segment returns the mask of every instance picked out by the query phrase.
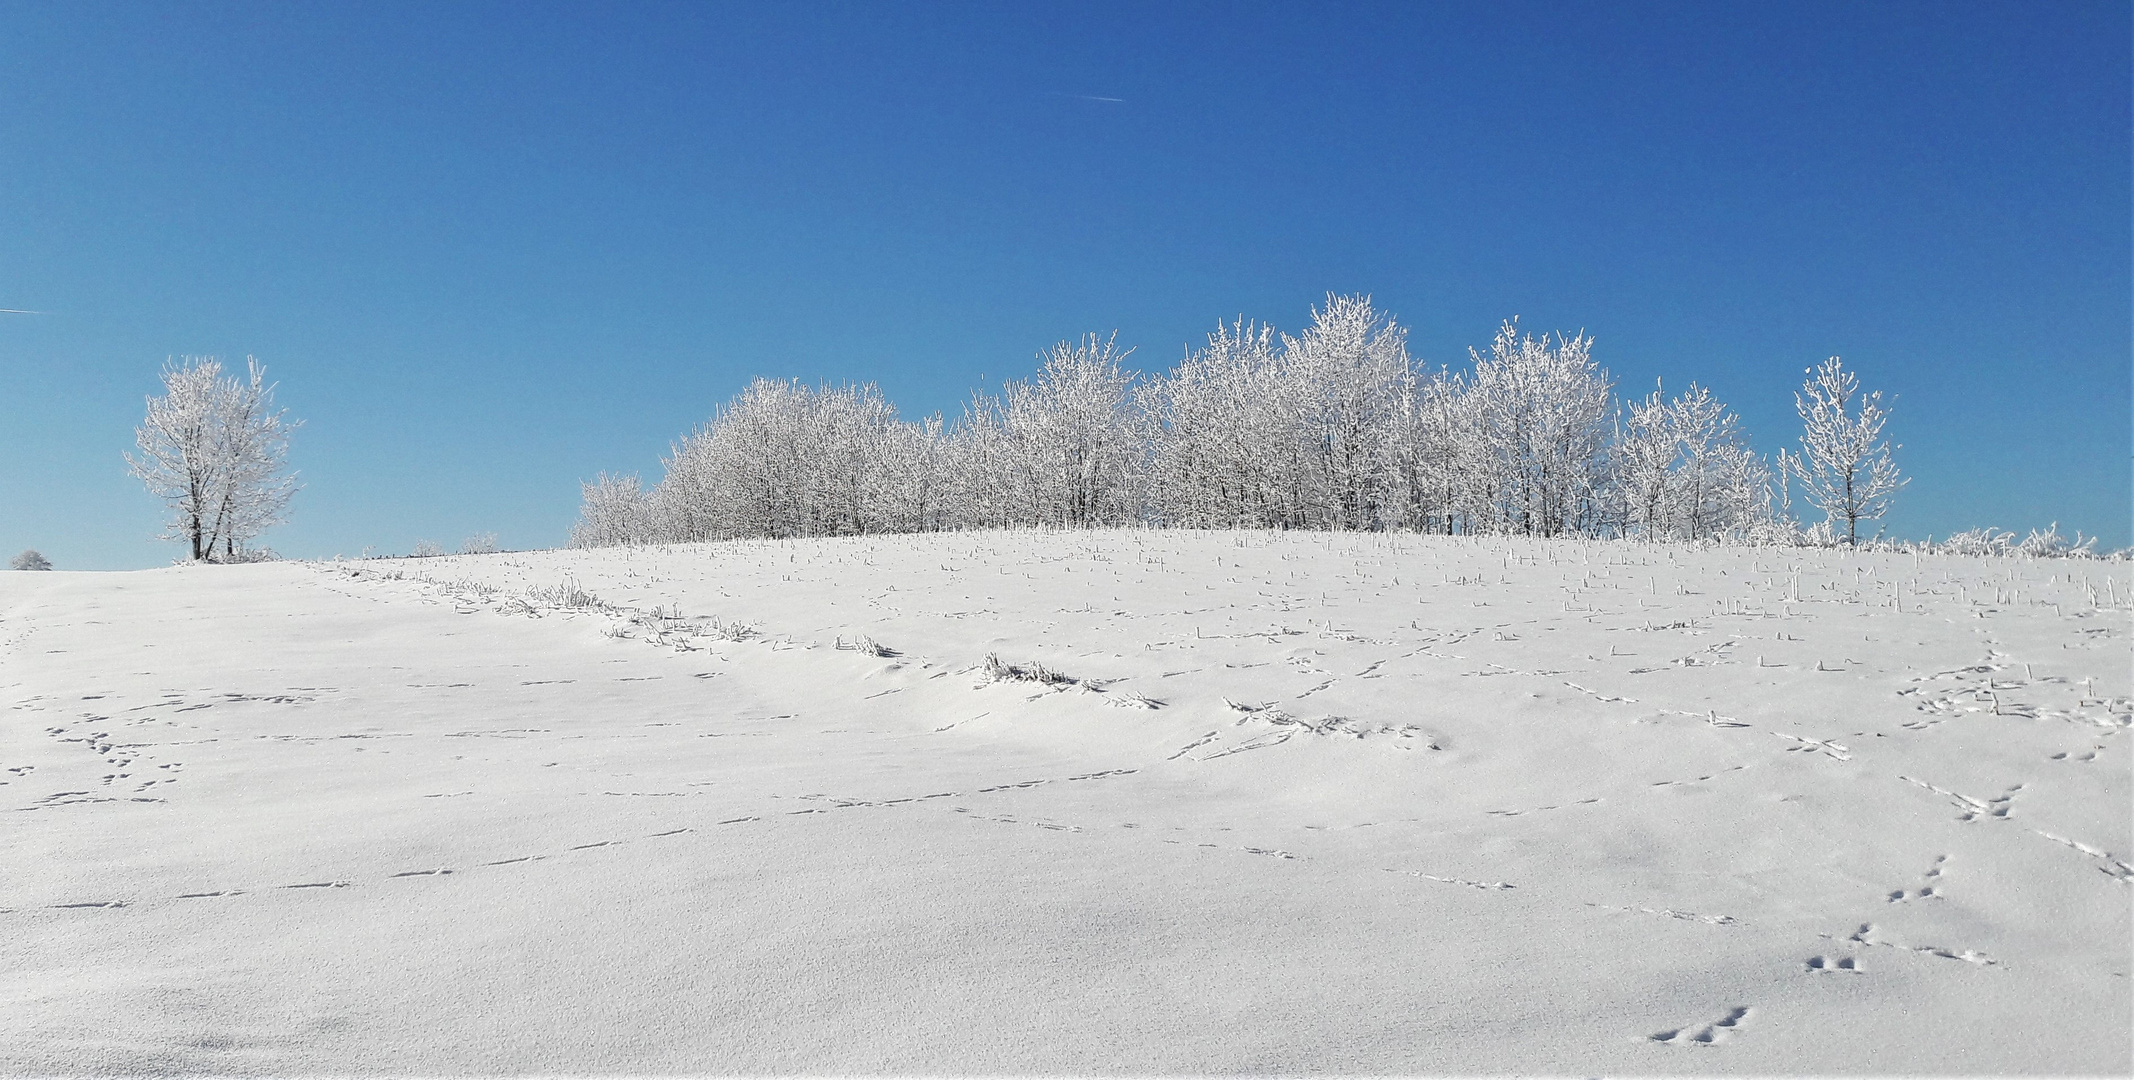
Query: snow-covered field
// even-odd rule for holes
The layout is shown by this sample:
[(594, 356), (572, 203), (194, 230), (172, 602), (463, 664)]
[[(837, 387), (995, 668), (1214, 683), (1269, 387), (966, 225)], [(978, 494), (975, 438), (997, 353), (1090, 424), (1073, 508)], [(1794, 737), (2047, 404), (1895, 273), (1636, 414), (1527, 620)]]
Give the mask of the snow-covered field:
[(0, 578), (0, 1070), (12, 1073), (1115, 1073), (1313, 1072), (2120, 1073), (2130, 1071), (2130, 584), (2126, 564), (1369, 535), (1112, 532), (965, 534)]

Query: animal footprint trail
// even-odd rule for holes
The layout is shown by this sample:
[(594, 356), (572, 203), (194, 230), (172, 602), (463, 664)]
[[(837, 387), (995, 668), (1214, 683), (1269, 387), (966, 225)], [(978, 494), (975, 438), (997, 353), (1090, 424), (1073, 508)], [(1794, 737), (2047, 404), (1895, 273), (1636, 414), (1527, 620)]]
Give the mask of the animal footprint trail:
[(1922, 884), (1916, 888), (1892, 891), (1886, 897), (1887, 902), (1893, 904), (1923, 899), (1942, 899), (1937, 883), (1948, 860), (1948, 855), (1938, 855), (1929, 869), (1922, 874)]
[(1862, 923), (1857, 930), (1843, 940), (1866, 947), (1884, 947), (1943, 959), (1956, 960), (1980, 966), (1997, 966), (1999, 962), (1981, 951), (1969, 949), (1956, 950), (1948, 947), (1931, 945), (1917, 946), (1873, 938), (1876, 927), (1871, 923)]
[(2032, 829), (2034, 834), (2098, 860), (2105, 864), (2098, 869), (2122, 884), (2134, 883), (2134, 866), (2114, 857), (2110, 853), (2079, 841), (2042, 830)]
[(1293, 738), (1294, 731), (1284, 730), (1260, 735), (1244, 742), (1195, 759), (1201, 761), (1209, 761), (1232, 755), (1279, 745)]
[(2025, 785), (2020, 783), (2007, 787), (2000, 796), (1987, 800), (1980, 800), (1927, 782), (1907, 775), (1898, 774), (1899, 779), (1948, 798), (1961, 812), (1957, 820), (1964, 822), (1972, 822), (1984, 819), (2005, 820), (2009, 817), (2015, 795), (2024, 789)]
[(1717, 926), (1736, 926), (1743, 925), (1740, 920), (1725, 914), (1709, 914), (1670, 908), (1654, 909), (1649, 907), (1608, 905), (1588, 901), (1585, 906), (1618, 912), (1647, 914), (1680, 921), (1695, 922)]
[(1770, 734), (1792, 741), (1800, 745), (1785, 748), (1786, 750), (1821, 754), (1839, 761), (1851, 761), (1852, 757), (1849, 748), (1834, 741), (1793, 735), (1775, 731)]
[[(186, 900), (232, 898), (280, 890), (346, 889), (363, 887), (361, 881), (338, 878), (320, 881), (295, 883), (253, 888), (235, 888), (186, 892), (173, 895), (168, 900)], [(573, 852), (595, 850), (627, 843), (628, 839), (613, 839), (571, 846), (556, 854), (531, 854), (482, 862), (476, 865), (482, 868), (504, 867), (545, 861)], [(420, 878), (440, 879), (464, 873), (459, 867), (439, 866), (391, 873), (374, 880), (380, 882)], [(146, 901), (137, 898), (69, 903), (47, 905), (47, 909), (112, 909), (130, 907)], [(644, 835), (643, 839), (665, 838), (699, 831), (691, 827), (679, 827)], [(714, 825), (728, 825), (759, 821), (760, 817), (751, 815), (718, 821)]]
[(1724, 1042), (1737, 1033), (1752, 1011), (1749, 1006), (1737, 1006), (1730, 1009), (1724, 1017), (1701, 1026), (1688, 1027), (1658, 1032), (1648, 1036), (1649, 1041), (1673, 1045), (1706, 1046)]
[[(1624, 696), (1607, 695), (1577, 683), (1566, 680), (1564, 685), (1594, 698), (1605, 703), (1636, 703), (1638, 699)], [(1527, 674), (1541, 674), (1539, 673), (1523, 673)]]
[(1809, 958), (1804, 964), (1804, 969), (1812, 973), (1841, 973), (1858, 974), (1862, 973), (1855, 958), (1849, 956), (1836, 958), (1820, 955)]
[(1604, 800), (1599, 797), (1592, 797), (1561, 804), (1552, 804), (1524, 809), (1494, 809), (1483, 811), (1486, 816), (1507, 817), (1517, 817), (1529, 814), (1562, 809), (1570, 807), (1600, 804)]
[(1443, 883), (1485, 890), (1507, 890), (1516, 889), (1515, 885), (1501, 881), (1486, 882), (1455, 877), (1435, 875), (1420, 871), (1385, 868), (1385, 872), (1405, 875)]
[(972, 819), (1008, 824), (1025, 825), (1052, 831), (1073, 832), (1078, 833), (1084, 831), (1078, 826), (1070, 825), (1038, 819), (1028, 819), (1018, 818), (1008, 815), (991, 815), (979, 813), (964, 807), (950, 807), (953, 812), (965, 815)]

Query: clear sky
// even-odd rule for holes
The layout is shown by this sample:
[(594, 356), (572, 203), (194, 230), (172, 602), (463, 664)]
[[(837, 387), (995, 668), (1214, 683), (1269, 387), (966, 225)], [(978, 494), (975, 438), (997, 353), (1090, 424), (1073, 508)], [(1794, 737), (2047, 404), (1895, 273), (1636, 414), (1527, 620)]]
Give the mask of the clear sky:
[(493, 530), (511, 548), (561, 544), (585, 479), (604, 469), (657, 478), (661, 453), (755, 375), (878, 382), (908, 416), (957, 411), (970, 389), (1029, 374), (1051, 341), (1116, 328), (1144, 368), (1166, 368), (1219, 321), (1242, 314), (1294, 331), (1328, 291), (1369, 293), (1410, 327), (1412, 352), (1456, 366), (1512, 314), (1531, 330), (1587, 330), (1625, 392), (1701, 381), (1738, 409), (1766, 454), (1798, 435), (1791, 399), (1805, 368), (1834, 353), (1895, 399), (1899, 462), (1916, 477), (1887, 523), (1900, 536), (2059, 523), (2130, 544), (2130, 21), (2128, 4), (886, 4), (65, 4), (0, 1), (0, 307), (42, 314), (0, 314), (0, 549), (38, 548), (62, 568), (150, 567), (180, 554), (121, 457), (168, 355), (259, 356), (301, 428), (291, 454), (306, 486), (267, 543), (289, 557), (398, 551)]

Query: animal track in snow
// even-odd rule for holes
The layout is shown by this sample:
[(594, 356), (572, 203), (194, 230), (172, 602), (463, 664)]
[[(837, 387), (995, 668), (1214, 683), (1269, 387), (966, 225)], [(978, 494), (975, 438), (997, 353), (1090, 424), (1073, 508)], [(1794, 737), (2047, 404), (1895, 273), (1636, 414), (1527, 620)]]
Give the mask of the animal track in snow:
[(1034, 819), (1021, 819), (1006, 815), (990, 815), (978, 813), (963, 807), (951, 807), (952, 811), (962, 814), (974, 819), (1001, 823), (1025, 825), (1054, 831), (1081, 832), (1081, 827)]
[[(1217, 850), (1229, 850), (1286, 860), (1297, 860), (1303, 858), (1285, 850), (1243, 845), (1232, 846), (1209, 842), (1191, 842), (1191, 846), (1204, 849)], [(1190, 842), (1184, 840), (1169, 838), (1162, 838), (1162, 843), (1184, 846)], [(1129, 823), (1121, 823), (1123, 828), (1139, 828), (1140, 826)]]
[(1689, 921), (1718, 926), (1729, 926), (1742, 925), (1740, 921), (1731, 916), (1720, 914), (1708, 914), (1669, 908), (1655, 909), (1639, 906), (1628, 907), (1587, 902), (1585, 906), (1620, 912), (1649, 914), (1681, 921)]
[(1635, 703), (1638, 699), (1630, 697), (1607, 695), (1574, 682), (1566, 680), (1565, 685), (1593, 697), (1602, 702), (1615, 703)]
[(1701, 713), (1663, 708), (1656, 711), (1661, 714), (1685, 716), (1704, 721), (1708, 726), (1727, 729), (1746, 728), (1751, 726), (1732, 717), (1721, 716), (1714, 710), (1707, 710)]
[(1799, 736), (1773, 731), (1772, 735), (1801, 744), (1785, 748), (1790, 751), (1819, 753), (1840, 761), (1848, 761), (1852, 760), (1849, 748), (1832, 740), (1825, 740)]
[(1957, 950), (1940, 946), (1916, 946), (1871, 938), (1876, 928), (1870, 923), (1862, 923), (1855, 932), (1843, 940), (1869, 947), (1885, 947), (1944, 959), (1957, 960), (1981, 966), (1996, 966), (1999, 962), (1982, 952), (1970, 949)]
[(1720, 1019), (1699, 1027), (1688, 1027), (1654, 1033), (1648, 1037), (1652, 1042), (1676, 1045), (1710, 1045), (1727, 1041), (1751, 1014), (1751, 1009), (1746, 1006), (1736, 1006)]
[(2099, 870), (2122, 884), (2134, 883), (2134, 866), (2114, 857), (2107, 852), (2084, 843), (2049, 832), (2033, 829), (2032, 832), (2046, 839), (2070, 848), (2105, 863)]
[(1285, 730), (1260, 735), (1246, 741), (1194, 759), (1200, 761), (1208, 761), (1249, 751), (1268, 748), (1286, 742), (1293, 736), (1294, 732)]
[(1922, 884), (1915, 889), (1894, 891), (1888, 894), (1887, 902), (1892, 904), (1921, 899), (1942, 899), (1935, 883), (1942, 875), (1948, 856), (1944, 854), (1936, 857), (1932, 865), (1922, 875)]
[(1515, 817), (1527, 814), (1562, 809), (1566, 807), (1597, 804), (1603, 801), (1599, 796), (1562, 804), (1550, 804), (1532, 808), (1515, 810), (1495, 809), (1484, 811), (1485, 816)]
[(1453, 877), (1441, 876), (1418, 871), (1383, 868), (1388, 872), (1426, 879), (1442, 883), (1453, 884), (1482, 890), (1509, 890), (1517, 886), (1502, 881), (1486, 882)]
[(1667, 780), (1648, 782), (1648, 788), (1659, 788), (1685, 785), (1710, 781), (1730, 772), (1747, 770), (1748, 766), (1744, 764), (1738, 764), (1726, 768), (1712, 774), (1708, 774), (1685, 780)]
[(1828, 973), (1837, 972), (1858, 974), (1862, 973), (1853, 957), (1842, 957), (1834, 958), (1818, 955), (1807, 960), (1803, 967), (1808, 971), (1818, 973)]
[(1907, 775), (1899, 774), (1898, 778), (1914, 785), (1947, 797), (1961, 812), (1957, 820), (1964, 822), (1973, 822), (1983, 818), (1988, 819), (2006, 820), (2009, 816), (2015, 795), (2026, 787), (2020, 783), (2010, 786), (1999, 796), (1989, 800), (1981, 800), (1946, 789)]

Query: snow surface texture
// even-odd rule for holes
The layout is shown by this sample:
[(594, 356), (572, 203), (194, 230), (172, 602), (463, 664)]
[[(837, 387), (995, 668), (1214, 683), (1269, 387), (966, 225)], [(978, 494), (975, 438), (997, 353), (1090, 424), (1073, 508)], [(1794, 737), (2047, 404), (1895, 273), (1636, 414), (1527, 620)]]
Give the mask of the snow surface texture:
[(1565, 541), (1172, 532), (966, 534), (0, 577), (0, 688), (9, 704), (0, 759), (0, 1069), (10, 1073), (1133, 1072), (2119, 1073), (2130, 1070), (2129, 577), (2124, 564)]

